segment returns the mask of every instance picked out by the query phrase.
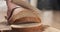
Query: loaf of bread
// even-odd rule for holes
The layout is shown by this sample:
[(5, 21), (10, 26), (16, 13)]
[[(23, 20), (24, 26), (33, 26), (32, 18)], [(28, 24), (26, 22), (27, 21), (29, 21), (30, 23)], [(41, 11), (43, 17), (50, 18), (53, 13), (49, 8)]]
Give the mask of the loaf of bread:
[[(23, 23), (23, 24), (26, 23), (41, 23), (40, 15), (39, 17), (37, 12), (36, 14), (36, 11), (32, 11), (28, 9), (26, 9), (24, 8), (23, 10), (16, 14), (11, 16), (10, 20), (9, 18), (9, 22), (10, 24), (14, 24), (17, 23), (15, 24), (20, 23), (18, 24)], [(18, 11), (19, 11), (19, 10), (18, 9)]]

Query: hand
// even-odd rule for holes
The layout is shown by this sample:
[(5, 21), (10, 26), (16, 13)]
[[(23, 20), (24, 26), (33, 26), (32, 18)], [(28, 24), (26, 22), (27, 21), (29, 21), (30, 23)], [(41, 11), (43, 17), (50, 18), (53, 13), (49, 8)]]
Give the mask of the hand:
[(10, 0), (4, 0), (7, 1), (12, 1)]
[(11, 2), (11, 0), (6, 0), (6, 3), (8, 8), (7, 15), (7, 19), (9, 17), (12, 10), (13, 9), (19, 5), (17, 5)]

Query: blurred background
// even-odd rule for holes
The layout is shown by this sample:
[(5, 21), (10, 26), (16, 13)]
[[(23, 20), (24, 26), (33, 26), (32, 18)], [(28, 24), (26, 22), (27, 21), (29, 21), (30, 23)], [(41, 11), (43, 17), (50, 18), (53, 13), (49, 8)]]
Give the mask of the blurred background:
[[(42, 10), (42, 14), (41, 18), (42, 22), (44, 25), (48, 25), (54, 27), (58, 29), (60, 29), (60, 10), (59, 12), (60, 6), (59, 7), (60, 3), (58, 1), (60, 0), (25, 0), (29, 2), (30, 2), (31, 5), (38, 8), (38, 10), (39, 8), (41, 12)], [(0, 0), (0, 22), (4, 22), (5, 18), (4, 17), (6, 14), (7, 10), (7, 6), (5, 1), (4, 0)]]

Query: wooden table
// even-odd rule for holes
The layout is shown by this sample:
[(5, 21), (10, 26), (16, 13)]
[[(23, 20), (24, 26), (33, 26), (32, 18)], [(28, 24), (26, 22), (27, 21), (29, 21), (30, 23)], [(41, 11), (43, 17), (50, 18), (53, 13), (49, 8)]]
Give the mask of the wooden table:
[(60, 32), (60, 30), (52, 27), (49, 27), (45, 29), (46, 30), (42, 32)]

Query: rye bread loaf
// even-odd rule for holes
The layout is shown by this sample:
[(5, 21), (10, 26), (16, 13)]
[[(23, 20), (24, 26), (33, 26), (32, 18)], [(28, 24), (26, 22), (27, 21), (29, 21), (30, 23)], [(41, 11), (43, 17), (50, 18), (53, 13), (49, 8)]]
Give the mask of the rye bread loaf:
[(32, 11), (28, 9), (26, 9), (24, 8), (23, 10), (18, 13), (14, 15), (12, 13), (11, 19), (10, 17), (9, 21), (10, 24), (17, 23), (41, 23), (41, 21), (40, 17), (36, 11)]

